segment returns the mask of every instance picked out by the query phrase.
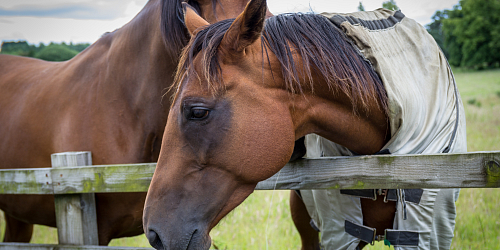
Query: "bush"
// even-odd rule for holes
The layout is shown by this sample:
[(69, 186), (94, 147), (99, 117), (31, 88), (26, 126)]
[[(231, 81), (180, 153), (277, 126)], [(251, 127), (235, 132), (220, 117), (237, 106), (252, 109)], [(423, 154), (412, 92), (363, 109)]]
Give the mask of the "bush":
[(64, 61), (68, 60), (72, 58), (76, 55), (78, 54), (78, 52), (67, 47), (59, 44), (49, 44), (51, 45), (47, 46), (38, 52), (35, 56), (35, 58), (37, 58), (49, 61)]

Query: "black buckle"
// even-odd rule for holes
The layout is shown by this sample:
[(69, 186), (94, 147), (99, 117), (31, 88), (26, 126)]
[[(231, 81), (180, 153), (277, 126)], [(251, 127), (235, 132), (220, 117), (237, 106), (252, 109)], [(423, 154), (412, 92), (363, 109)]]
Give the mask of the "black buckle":
[(374, 241), (370, 244), (373, 245), (374, 245), (375, 241), (384, 241), (385, 237), (385, 235), (376, 235)]
[(388, 193), (388, 189), (378, 189), (378, 193), (379, 195), (383, 195), (384, 197), (384, 203), (387, 203), (388, 202), (387, 197)]

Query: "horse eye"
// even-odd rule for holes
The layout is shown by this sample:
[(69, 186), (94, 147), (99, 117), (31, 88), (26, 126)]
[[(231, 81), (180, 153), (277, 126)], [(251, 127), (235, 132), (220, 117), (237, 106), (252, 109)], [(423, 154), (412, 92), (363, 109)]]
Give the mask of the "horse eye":
[(191, 113), (189, 118), (193, 120), (199, 120), (207, 118), (210, 112), (209, 110), (205, 108), (201, 108), (197, 107), (198, 108), (193, 108), (191, 109)]

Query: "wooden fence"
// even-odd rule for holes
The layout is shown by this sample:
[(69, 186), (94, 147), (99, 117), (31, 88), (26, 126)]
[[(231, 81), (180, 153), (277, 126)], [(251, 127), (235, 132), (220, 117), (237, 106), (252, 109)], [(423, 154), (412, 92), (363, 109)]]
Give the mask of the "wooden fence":
[[(411, 155), (382, 155), (347, 157), (328, 157), (300, 160), (286, 165), (280, 172), (257, 185), (257, 190), (308, 189), (372, 189), (379, 188), (400, 189), (423, 188), (500, 188), (500, 151), (493, 152), (479, 152), (455, 154)], [(0, 243), (0, 249), (38, 249), (42, 250), (55, 249), (105, 249), (109, 250), (122, 249), (147, 249), (145, 248), (105, 247), (92, 246), (97, 244), (97, 229), (94, 193), (121, 192), (147, 192), (155, 168), (157, 163), (139, 164), (127, 164), (92, 166), (90, 152), (71, 152), (52, 155), (52, 168), (12, 169), (0, 170), (0, 194), (55, 194), (56, 214), (58, 229), (59, 245), (50, 245), (11, 243)]]

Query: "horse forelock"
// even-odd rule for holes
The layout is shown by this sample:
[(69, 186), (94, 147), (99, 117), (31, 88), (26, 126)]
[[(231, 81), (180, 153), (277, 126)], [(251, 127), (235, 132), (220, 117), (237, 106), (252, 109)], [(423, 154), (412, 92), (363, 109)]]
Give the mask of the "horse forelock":
[[(213, 94), (219, 93), (221, 89), (224, 89), (224, 84), (221, 74), (222, 71), (217, 51), (222, 40), (226, 32), (229, 28), (234, 20), (234, 19), (228, 19), (212, 24), (201, 30), (192, 38), (187, 46), (182, 51), (173, 87), (179, 92), (180, 85), (185, 76), (191, 74), (197, 75), (197, 77), (202, 78), (207, 82), (208, 86), (213, 92)], [(200, 56), (201, 71), (199, 76), (194, 66), (194, 58)]]
[[(313, 90), (312, 76), (318, 74), (325, 79), (331, 90), (338, 89), (351, 98), (354, 109), (361, 107), (368, 109), (368, 100), (375, 100), (383, 112), (388, 113), (388, 101), (386, 91), (380, 78), (368, 62), (364, 60), (347, 39), (344, 34), (325, 17), (314, 14), (294, 13), (296, 14), (283, 14), (269, 18), (266, 22), (262, 36), (262, 45), (265, 50), (269, 49), (279, 60), (287, 88), (293, 93), (304, 94), (302, 84), (310, 84), (309, 88)], [(196, 34), (185, 48), (182, 53), (175, 80), (175, 87), (178, 93), (183, 77), (187, 74), (197, 74), (194, 68), (194, 60), (195, 56), (201, 56), (201, 73), (198, 77), (203, 78), (212, 90), (216, 93), (224, 88), (219, 55), (217, 51), (224, 35), (231, 25), (234, 19), (228, 19), (208, 26)], [(305, 74), (310, 81), (305, 83), (299, 80), (301, 75)], [(302, 59), (299, 63), (293, 59), (296, 54)]]

